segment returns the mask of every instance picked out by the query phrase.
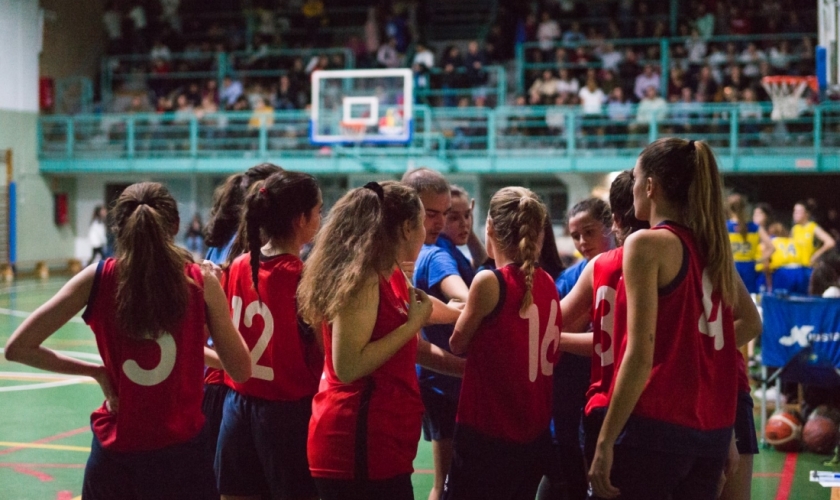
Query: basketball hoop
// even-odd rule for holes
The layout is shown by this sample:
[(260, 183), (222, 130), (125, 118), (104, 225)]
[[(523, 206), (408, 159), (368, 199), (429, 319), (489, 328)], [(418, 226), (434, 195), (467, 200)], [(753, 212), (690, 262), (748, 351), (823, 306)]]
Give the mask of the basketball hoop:
[(350, 142), (361, 142), (364, 138), (367, 128), (367, 124), (360, 122), (355, 122), (341, 121), (340, 126), (342, 131), (342, 135), (348, 138)]
[(762, 78), (761, 82), (763, 87), (771, 97), (773, 104), (773, 109), (771, 115), (771, 119), (775, 121), (780, 121), (794, 119), (798, 118), (801, 112), (800, 103), (801, 98), (806, 88), (810, 87), (814, 92), (818, 92), (818, 82), (815, 76), (770, 76)]

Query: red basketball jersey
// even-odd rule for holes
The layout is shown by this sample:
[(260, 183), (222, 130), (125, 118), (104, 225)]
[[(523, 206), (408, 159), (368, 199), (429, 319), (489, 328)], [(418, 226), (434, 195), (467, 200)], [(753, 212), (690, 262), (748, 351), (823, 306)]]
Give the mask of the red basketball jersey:
[(227, 284), (227, 291), (233, 321), (246, 343), (251, 353), (252, 377), (244, 383), (236, 383), (227, 375), (224, 382), (241, 394), (274, 401), (294, 401), (315, 395), (323, 366), (323, 359), (312, 355), (319, 350), (313, 339), (304, 339), (299, 331), (296, 303), (296, 291), (304, 264), (298, 257), (287, 254), (259, 259), (259, 298), (253, 287), (249, 253), (237, 258), (231, 266)]
[(735, 343), (733, 315), (731, 308), (723, 304), (718, 290), (713, 289), (691, 232), (688, 228), (668, 222), (651, 229), (670, 231), (682, 240), (685, 256), (682, 269), (672, 285), (659, 291), (658, 308), (653, 369), (632, 415), (701, 432), (694, 434), (702, 440), (703, 431), (714, 431), (731, 428), (735, 419), (739, 351)]
[(485, 435), (515, 443), (529, 443), (548, 429), (551, 417), (553, 370), (559, 355), (560, 326), (562, 322), (557, 289), (549, 275), (539, 267), (535, 270), (532, 292), (534, 302), (525, 315), (520, 313), (521, 302), (525, 292), (524, 275), (516, 264), (511, 264), (495, 272), (500, 284), (499, 304), (493, 312), (482, 321), (469, 346), (456, 420), (459, 424), (466, 425)]
[(203, 357), (205, 310), (202, 273), (198, 265), (190, 263), (185, 266), (185, 273), (190, 280), (188, 305), (183, 319), (178, 327), (155, 340), (133, 340), (121, 333), (116, 322), (117, 261), (112, 258), (100, 263), (83, 318), (94, 332), (98, 348), (112, 384), (119, 398), (119, 411), (115, 414), (109, 413), (104, 404), (91, 415), (92, 430), (105, 449), (122, 452), (157, 450), (172, 445), (185, 442), (195, 437), (205, 424), (201, 409), (203, 394)]
[(626, 335), (626, 294), (623, 286), (622, 271), (623, 248), (619, 248), (600, 254), (593, 263), (593, 308), (592, 315), (593, 337), (593, 354), (591, 358), (591, 384), (586, 395), (585, 413), (589, 415), (594, 408), (607, 406), (607, 395), (615, 373), (616, 359), (622, 342)]
[[(323, 330), (326, 358), (325, 368), (319, 391), (314, 400), (308, 440), (308, 457), (313, 477), (336, 479), (360, 479), (381, 480), (413, 472), (412, 463), (416, 454), (424, 408), (421, 400), (415, 367), (417, 347), (416, 337), (409, 341), (392, 357), (372, 373), (349, 384), (342, 383), (335, 374), (332, 356), (332, 326), (325, 324)], [(378, 340), (407, 322), (406, 299), (408, 295), (404, 276), (397, 270), (389, 280), (380, 277), (378, 313), (370, 341)]]

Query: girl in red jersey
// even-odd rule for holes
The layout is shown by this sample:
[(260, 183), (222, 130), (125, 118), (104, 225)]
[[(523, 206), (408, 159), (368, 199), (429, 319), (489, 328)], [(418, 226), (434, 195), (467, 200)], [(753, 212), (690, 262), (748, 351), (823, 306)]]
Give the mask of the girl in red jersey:
[(322, 202), (318, 183), (310, 174), (282, 171), (254, 184), (246, 199), (243, 221), (249, 252), (236, 258), (230, 267), (226, 289), (234, 322), (251, 351), (253, 377), (241, 384), (226, 376), (226, 385), (232, 389), (226, 397), (215, 462), (218, 485), (222, 498), (259, 498), (263, 493), (271, 498), (310, 499), (317, 496), (306, 457), (306, 433), (311, 413), (312, 398), (317, 391), (323, 364), (323, 354), (311, 329), (299, 327), (296, 305), (296, 293), (303, 266), (299, 256), (302, 247), (311, 241), (320, 226)]
[(558, 352), (561, 320), (558, 294), (552, 278), (538, 266), (546, 209), (533, 192), (521, 187), (508, 187), (497, 192), (490, 201), (486, 240), (489, 257), (494, 258), (498, 270), (478, 272), (472, 284), (465, 309), (458, 321), (450, 341), (453, 354), (467, 353), (467, 360), (457, 413), (453, 460), (445, 485), (443, 498), (447, 500), (483, 499), (533, 499), (551, 453), (549, 425), (551, 417), (552, 373)]
[[(130, 185), (120, 196), (113, 211), (113, 226), (117, 240), (117, 258), (98, 262), (75, 276), (49, 301), (27, 318), (9, 339), (5, 352), (6, 358), (46, 370), (96, 378), (105, 393), (106, 402), (90, 416), (94, 436), (84, 478), (83, 495), (86, 500), (122, 498), (179, 498), (202, 499), (219, 498), (212, 480), (212, 466), (205, 452), (204, 418), (201, 412), (204, 332), (206, 324), (225, 370), (237, 381), (245, 381), (252, 373), (247, 348), (230, 320), (224, 294), (215, 276), (189, 261), (173, 242), (179, 223), (176, 202), (162, 185), (148, 182)], [(69, 358), (40, 345), (84, 307), (83, 318), (94, 332), (104, 366)]]
[(705, 143), (666, 137), (651, 144), (642, 152), (633, 172), (635, 217), (651, 222), (652, 229), (637, 232), (626, 239), (622, 264), (627, 301), (627, 336), (608, 398), (608, 407), (589, 472), (594, 494), (602, 498), (645, 499), (668, 498), (715, 499), (732, 438), (736, 412), (739, 345), (745, 343), (760, 332), (760, 319), (747, 291), (735, 270), (728, 241), (721, 182), (714, 156)]
[(308, 323), (322, 322), (326, 357), (324, 373), (318, 393), (314, 399), (308, 439), (308, 453), (310, 468), (322, 500), (393, 500), (414, 499), (410, 477), (419, 439), (423, 410), (414, 362), (450, 373), (457, 372), (440, 349), (418, 340), (417, 333), (431, 315), (432, 306), (428, 296), (420, 290), (406, 288), (406, 280), (397, 263), (415, 261), (425, 238), (423, 206), (415, 190), (396, 182), (382, 182), (351, 190), (332, 209), (325, 225), (318, 235), (304, 271), (298, 294), (301, 314)]
[[(234, 248), (237, 233), (240, 223), (245, 198), (248, 188), (254, 183), (282, 170), (279, 166), (268, 163), (263, 163), (253, 167), (242, 173), (232, 175), (214, 192), (214, 200), (206, 230), (206, 242), (208, 249), (205, 258), (217, 265), (221, 266), (226, 263), (231, 252), (238, 256), (245, 248)], [(211, 456), (215, 457), (216, 446), (223, 413), (224, 402), (229, 389), (225, 382), (224, 372), (219, 368), (208, 366), (205, 371), (205, 388), (202, 407), (206, 420), (206, 426), (211, 446)], [(225, 273), (220, 279), (224, 290), (226, 280)]]

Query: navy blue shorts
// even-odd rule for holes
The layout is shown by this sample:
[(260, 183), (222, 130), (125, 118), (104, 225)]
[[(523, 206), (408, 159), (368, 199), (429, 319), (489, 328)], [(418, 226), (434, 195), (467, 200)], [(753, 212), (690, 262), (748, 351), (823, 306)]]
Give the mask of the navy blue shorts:
[(438, 441), (446, 439), (452, 439), (454, 435), (458, 401), (445, 396), (431, 389), (420, 388), (421, 397), (425, 407), (425, 411), (423, 417), (423, 436), (426, 441)]
[(270, 401), (243, 395), (234, 390), (230, 390), (225, 400), (224, 413), (216, 452), (215, 465), (217, 483), (220, 493), (226, 495), (266, 495), (272, 498), (308, 498), (316, 496), (316, 489), (310, 474), (306, 450), (309, 420), (311, 416), (312, 397), (296, 401)]
[(483, 500), (497, 498), (511, 500), (534, 500), (541, 478), (547, 471), (547, 467), (551, 460), (552, 450), (551, 435), (549, 430), (532, 442), (524, 444), (512, 443), (489, 437), (463, 425), (457, 425), (454, 438), (452, 463), (444, 485), (443, 500)]
[(723, 471), (726, 455), (713, 458), (660, 452), (626, 445), (616, 445), (614, 449), (614, 460), (610, 477), (612, 485), (621, 491), (620, 500), (643, 500), (677, 498), (684, 500), (716, 500), (717, 485)]
[(754, 416), (754, 402), (749, 392), (739, 392), (736, 411), (735, 432), (736, 443), (739, 454), (750, 454), (754, 455), (759, 453)]
[(218, 499), (219, 495), (215, 486), (212, 465), (207, 454), (207, 434), (203, 430), (198, 436), (187, 442), (152, 451), (134, 452), (117, 452), (104, 449), (95, 434), (92, 440), (91, 450), (85, 470), (82, 495), (85, 500), (110, 500), (117, 499), (134, 500), (149, 499), (174, 500), (179, 499), (202, 500)]
[(215, 454), (218, 441), (219, 431), (223, 415), (224, 403), (227, 393), (231, 390), (227, 385), (221, 384), (205, 384), (202, 406), (202, 411), (205, 417), (205, 425), (208, 435), (208, 443), (211, 462), (215, 460)]
[(402, 474), (392, 478), (377, 481), (341, 480), (318, 478), (314, 480), (321, 500), (413, 500), (414, 498), (411, 474)]

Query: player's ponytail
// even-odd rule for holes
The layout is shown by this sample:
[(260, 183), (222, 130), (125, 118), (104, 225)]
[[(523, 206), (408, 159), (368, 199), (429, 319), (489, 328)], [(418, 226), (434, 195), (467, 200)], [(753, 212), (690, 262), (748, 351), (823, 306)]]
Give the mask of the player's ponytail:
[(532, 293), (534, 273), (540, 257), (540, 240), (547, 215), (546, 207), (532, 191), (521, 187), (508, 187), (500, 190), (491, 198), (489, 215), (493, 225), (498, 251), (519, 265), (525, 280), (526, 290), (520, 305), (520, 312), (525, 312), (533, 303)]
[(688, 206), (691, 216), (686, 219), (696, 238), (700, 249), (705, 253), (706, 264), (712, 284), (720, 290), (723, 302), (730, 305), (734, 304), (736, 296), (734, 262), (729, 240), (723, 201), (723, 188), (718, 167), (712, 151), (706, 143), (694, 140), (696, 163), (696, 172), (694, 180), (689, 189)]
[(244, 230), (240, 231), (247, 244), (250, 260), (252, 283), (259, 300), (261, 300), (258, 287), (261, 248), (266, 241), (273, 240), (291, 243), (296, 234), (295, 221), (301, 216), (309, 218), (313, 209), (317, 206), (321, 198), (319, 185), (313, 176), (304, 173), (288, 171), (280, 171), (271, 175), (263, 181), (257, 181), (251, 188), (245, 200), (245, 212), (243, 218)]
[(113, 211), (113, 230), (116, 234), (117, 246), (116, 252), (118, 279), (116, 299), (116, 319), (121, 332), (129, 337), (137, 339), (156, 339), (166, 332), (174, 332), (183, 318), (189, 301), (188, 281), (183, 268), (187, 260), (184, 253), (174, 245), (173, 236), (178, 232), (179, 218), (176, 203), (165, 187), (157, 183), (145, 182), (128, 186), (120, 196)]
[(663, 191), (664, 198), (679, 208), (686, 225), (691, 229), (714, 288), (719, 290), (725, 303), (733, 304), (736, 292), (733, 258), (730, 247), (723, 200), (721, 179), (715, 158), (709, 146), (700, 141), (688, 141), (677, 138), (662, 138), (647, 146), (640, 155), (639, 165), (644, 175), (656, 178)]

